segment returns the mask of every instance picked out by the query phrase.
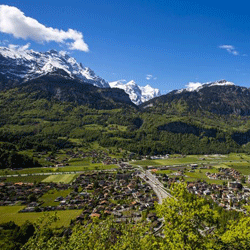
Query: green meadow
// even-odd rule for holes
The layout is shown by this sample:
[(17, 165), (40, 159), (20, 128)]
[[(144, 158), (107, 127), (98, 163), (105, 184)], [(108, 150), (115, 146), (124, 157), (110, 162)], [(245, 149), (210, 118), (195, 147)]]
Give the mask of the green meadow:
[(78, 175), (76, 174), (61, 174), (57, 175), (51, 175), (47, 177), (47, 178), (42, 181), (43, 182), (47, 182), (62, 183), (69, 183), (73, 181)]
[(207, 165), (213, 167), (210, 169), (197, 169), (193, 172), (185, 171), (184, 174), (185, 175), (184, 179), (191, 182), (199, 180), (209, 183), (219, 184), (223, 184), (224, 180), (218, 180), (210, 179), (206, 176), (205, 172), (215, 173), (219, 172), (218, 168), (231, 168), (235, 169), (244, 175), (250, 175), (250, 156), (246, 154), (233, 153), (226, 155), (190, 155), (186, 156), (176, 155), (172, 155), (166, 159), (148, 160), (132, 161), (131, 164), (135, 166), (137, 165), (142, 166), (154, 166), (156, 169), (161, 166), (170, 166), (170, 168), (166, 170), (159, 170), (155, 173), (160, 174), (166, 174), (173, 178), (177, 176), (173, 174), (178, 170), (174, 169), (171, 169), (171, 166), (178, 166), (183, 167), (183, 170), (191, 164), (198, 164), (198, 166)]
[[(27, 183), (42, 182), (46, 177), (47, 179), (47, 176), (39, 175), (35, 175), (31, 176), (23, 176), (13, 177), (9, 177), (3, 178), (3, 182), (17, 183), (20, 182)], [(2, 181), (1, 179), (0, 182)]]
[(51, 167), (31, 168), (27, 168), (20, 170), (10, 170), (8, 169), (4, 170), (0, 170), (0, 176), (12, 175), (27, 174), (47, 173), (62, 172), (71, 172), (84, 171), (99, 170), (114, 169), (119, 167), (116, 165), (104, 165), (101, 163), (82, 164), (82, 162), (80, 161), (74, 161), (74, 163), (72, 163), (72, 165), (64, 167)]
[[(5, 223), (10, 221), (14, 221), (17, 225), (21, 225), (25, 223), (27, 220), (33, 223), (37, 221), (37, 219), (43, 216), (47, 217), (56, 213), (51, 211), (47, 212), (37, 212), (23, 213), (19, 213), (17, 212), (21, 210), (26, 206), (1, 206), (0, 209), (0, 215), (1, 213), (0, 220), (0, 224)], [(59, 220), (52, 224), (52, 227), (60, 227), (64, 226), (66, 227), (70, 225), (70, 221), (80, 215), (82, 211), (80, 210), (65, 210), (63, 211), (57, 211), (56, 214), (59, 218)]]
[(227, 166), (235, 169), (244, 175), (250, 175), (250, 162), (241, 162), (239, 163), (227, 163)]
[(63, 190), (59, 190), (59, 191), (54, 189), (52, 190), (50, 190), (39, 199), (40, 202), (43, 202), (42, 207), (52, 206), (56, 206), (59, 205), (59, 202), (54, 202), (54, 200), (58, 197), (62, 196), (64, 198), (72, 191), (71, 189)]
[(250, 155), (245, 154), (241, 154), (231, 153), (233, 154), (223, 155), (189, 155), (185, 156), (177, 155), (172, 155), (168, 158), (164, 159), (149, 160), (131, 161), (130, 163), (133, 165), (149, 166), (176, 165), (198, 164), (205, 164), (218, 165), (222, 164), (235, 166), (239, 165), (246, 166), (250, 165)]

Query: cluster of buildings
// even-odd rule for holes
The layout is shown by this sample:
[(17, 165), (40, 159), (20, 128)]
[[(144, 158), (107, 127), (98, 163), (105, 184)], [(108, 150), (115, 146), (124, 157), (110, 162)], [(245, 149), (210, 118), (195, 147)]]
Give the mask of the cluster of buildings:
[[(113, 173), (92, 171), (78, 176), (73, 183), (69, 184), (47, 183), (0, 183), (0, 206), (13, 205), (25, 205), (25, 208), (19, 212), (31, 212), (50, 211), (74, 209), (81, 209), (83, 213), (76, 219), (80, 221), (93, 217), (104, 218), (109, 215), (113, 215), (118, 222), (130, 219), (137, 220), (142, 218), (143, 212), (150, 215), (150, 211), (154, 209), (154, 203), (158, 201), (156, 196), (152, 189), (147, 183), (143, 183), (141, 179), (135, 173), (121, 170), (123, 171)], [(62, 190), (72, 190), (69, 194), (64, 197), (62, 196), (54, 197), (53, 206), (45, 206), (43, 196), (51, 190), (55, 190), (59, 195)], [(150, 219), (158, 220), (151, 214)]]
[[(185, 177), (188, 177), (185, 172), (193, 172), (200, 171), (197, 169), (207, 169), (207, 172), (205, 174), (208, 179), (211, 179), (224, 181), (223, 185), (215, 184), (210, 184), (205, 181), (186, 182), (188, 183), (187, 187), (189, 192), (200, 196), (204, 196), (211, 199), (220, 206), (226, 209), (231, 210), (236, 210), (246, 212), (245, 205), (250, 205), (250, 190), (247, 186), (243, 187), (242, 181), (244, 177), (240, 172), (232, 168), (219, 168), (217, 173), (214, 173), (214, 171), (208, 171), (213, 168), (210, 166), (204, 166), (198, 167), (198, 164), (191, 164), (187, 167), (179, 166), (168, 166), (167, 169), (169, 170), (176, 171), (169, 175), (165, 174), (160, 174), (160, 179), (164, 182), (165, 186), (170, 187), (172, 183), (183, 181)], [(153, 166), (150, 171), (154, 173), (154, 170), (158, 170), (161, 168), (153, 169)], [(165, 167), (160, 167), (163, 169)]]
[(189, 192), (200, 196), (210, 197), (212, 200), (220, 206), (226, 209), (231, 210), (236, 210), (244, 212), (246, 212), (244, 206), (250, 204), (250, 189), (246, 187), (243, 187), (242, 183), (236, 182), (228, 182), (228, 185), (209, 184), (205, 182), (190, 182), (187, 186)]
[(22, 183), (24, 182), (13, 183), (1, 182), (0, 185), (0, 206), (11, 205), (28, 205), (26, 206), (30, 208), (26, 211), (35, 211), (36, 207), (39, 205), (38, 201), (40, 197), (46, 193), (51, 189), (64, 190), (68, 189), (70, 186), (69, 184), (45, 183), (40, 183), (36, 184), (32, 183)]
[(116, 164), (121, 163), (123, 159), (119, 159), (110, 157), (107, 152), (106, 152), (102, 150), (94, 150), (86, 152), (81, 151), (77, 151), (69, 150), (66, 153), (66, 157), (63, 159), (59, 160), (59, 157), (54, 156), (52, 155), (45, 158), (46, 162), (47, 161), (54, 165), (52, 166), (61, 167), (68, 166), (71, 159), (77, 158), (81, 159), (90, 158), (93, 164), (94, 163), (102, 163), (105, 165)]
[(158, 202), (156, 196), (151, 188), (148, 184), (144, 183), (133, 173), (119, 173), (115, 174), (109, 173), (92, 173), (88, 174), (84, 174), (79, 176), (74, 183), (74, 184), (82, 190), (80, 194), (76, 194), (85, 196), (86, 207), (78, 219), (85, 219), (88, 217), (101, 217), (112, 214), (116, 219), (118, 221), (123, 221), (129, 218), (140, 219), (142, 215), (142, 211), (149, 211), (154, 209), (154, 202)]
[(219, 168), (219, 173), (214, 173), (206, 172), (206, 176), (210, 179), (228, 180), (232, 180), (241, 181), (242, 177), (241, 173), (240, 173), (236, 170), (232, 168)]

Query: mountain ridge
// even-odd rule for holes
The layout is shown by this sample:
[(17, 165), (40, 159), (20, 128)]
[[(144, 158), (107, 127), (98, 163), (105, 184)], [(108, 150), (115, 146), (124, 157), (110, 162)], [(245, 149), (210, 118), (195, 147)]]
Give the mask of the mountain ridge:
[(38, 52), (31, 50), (24, 50), (2, 47), (0, 47), (0, 72), (10, 79), (16, 79), (21, 82), (31, 80), (43, 75), (45, 75), (54, 71), (57, 69), (62, 69), (68, 74), (70, 78), (74, 78), (84, 82), (92, 84), (95, 86), (103, 88), (109, 88), (109, 84), (103, 79), (95, 75), (94, 71), (87, 67), (83, 67), (81, 63), (80, 65), (73, 57), (70, 57), (67, 53), (63, 51), (59, 52), (52, 50), (45, 52)]
[[(11, 80), (17, 83), (23, 83), (49, 74), (53, 74), (53, 72), (60, 70), (62, 76), (68, 79), (74, 79), (84, 83), (88, 83), (100, 88), (111, 88), (110, 84), (102, 78), (96, 75), (94, 71), (88, 67), (84, 67), (82, 64), (77, 62), (75, 58), (71, 57), (64, 51), (57, 52), (56, 50), (52, 50), (45, 52), (37, 52), (33, 50), (23, 49), (23, 47), (15, 48), (0, 47), (0, 72), (7, 80)], [(130, 87), (124, 87), (120, 84), (118, 84), (114, 87), (122, 89), (128, 94), (133, 102), (138, 105), (160, 94), (159, 90), (155, 89), (148, 85), (144, 87), (141, 87), (136, 84), (130, 84)]]
[(199, 111), (204, 112), (208, 112), (220, 115), (233, 115), (250, 116), (250, 89), (244, 87), (238, 86), (232, 83), (225, 80), (220, 81), (212, 82), (201, 85), (195, 88), (189, 89), (175, 90), (165, 95), (160, 96), (146, 102), (138, 106), (144, 110), (156, 111), (164, 113), (171, 113), (171, 112), (183, 114), (190, 112), (195, 112)]
[(67, 102), (76, 103), (79, 105), (86, 105), (93, 108), (98, 109), (109, 109), (125, 107), (131, 106), (132, 107), (136, 107), (131, 101), (128, 95), (123, 91), (119, 89), (103, 88), (99, 88), (88, 83), (84, 83), (79, 81), (75, 79), (68, 79), (60, 75), (55, 74), (50, 74), (41, 76), (23, 83), (23, 84), (17, 86), (19, 92), (36, 93), (35, 98), (40, 99), (44, 98), (50, 100), (57, 100), (61, 102)]

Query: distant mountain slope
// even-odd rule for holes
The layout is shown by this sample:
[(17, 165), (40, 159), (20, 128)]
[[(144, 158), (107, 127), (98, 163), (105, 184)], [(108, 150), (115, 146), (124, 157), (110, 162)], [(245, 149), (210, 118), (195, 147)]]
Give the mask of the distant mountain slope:
[(136, 104), (137, 105), (139, 105), (155, 97), (160, 96), (160, 90), (155, 88), (153, 88), (149, 85), (144, 86), (140, 86), (135, 83), (133, 80), (126, 83), (124, 83), (121, 81), (109, 82), (110, 87), (113, 88), (119, 88), (124, 90), (129, 96), (132, 102)]
[(148, 108), (152, 110), (157, 110), (164, 113), (172, 112), (179, 113), (202, 111), (209, 112), (220, 115), (228, 115), (232, 114), (246, 116), (250, 115), (250, 90), (247, 88), (234, 85), (233, 83), (223, 80), (221, 81), (213, 82), (205, 84), (191, 88), (173, 91), (167, 94), (153, 99), (147, 102), (143, 103), (140, 107), (144, 109)]
[[(70, 102), (75, 103), (79, 105), (86, 105), (92, 108), (101, 109), (108, 109), (125, 107), (129, 106), (136, 107), (131, 101), (128, 95), (124, 91), (119, 89), (103, 88), (99, 88), (87, 83), (84, 83), (76, 79), (71, 79), (65, 74), (63, 77), (62, 75), (65, 71), (62, 72), (59, 70), (53, 72), (25, 82), (21, 84), (12, 83), (9, 79), (8, 84), (13, 88), (17, 88), (19, 93), (30, 93), (35, 99), (39, 99), (56, 100), (63, 102)], [(2, 82), (0, 76), (0, 90), (9, 89), (8, 87), (6, 88), (6, 80)]]
[[(2, 91), (0, 91), (0, 141), (12, 143), (23, 149), (38, 149), (43, 141), (44, 148), (52, 150), (52, 139), (58, 140), (63, 137), (80, 139), (87, 148), (89, 143), (96, 143), (103, 147), (122, 149), (142, 155), (152, 155), (172, 153), (193, 154), (209, 154), (218, 153), (241, 152), (249, 149), (250, 135), (250, 121), (248, 116), (242, 117), (231, 115), (219, 115), (207, 112), (190, 112), (186, 101), (173, 99), (171, 103), (158, 104), (148, 109), (143, 109), (143, 112), (132, 103), (128, 95), (123, 90), (115, 88), (99, 88), (75, 79), (70, 79), (66, 72), (62, 70), (58, 70), (21, 84), (14, 81), (10, 87), (10, 80), (2, 81)], [(185, 92), (177, 94), (172, 93), (172, 96), (181, 96)], [(186, 92), (186, 94), (197, 93), (203, 90), (192, 92)], [(220, 86), (212, 86), (208, 89), (216, 87), (221, 88)], [(172, 112), (169, 115), (163, 112)], [(236, 86), (224, 86), (232, 88)], [(179, 112), (173, 112), (175, 108)]]

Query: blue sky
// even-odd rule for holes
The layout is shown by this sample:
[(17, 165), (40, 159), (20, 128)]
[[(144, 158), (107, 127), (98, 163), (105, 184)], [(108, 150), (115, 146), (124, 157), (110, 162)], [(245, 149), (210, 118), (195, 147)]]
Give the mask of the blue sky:
[[(177, 0), (173, 1), (163, 0), (154, 1), (144, 0), (86, 0), (64, 1), (32, 0), (12, 1), (1, 1), (1, 4), (17, 7), (26, 16), (37, 20), (40, 24), (67, 32), (69, 28), (76, 31), (72, 36), (77, 37), (74, 41), (82, 42), (79, 46), (66, 44), (69, 41), (45, 41), (40, 37), (34, 41), (34, 37), (18, 38), (11, 34), (0, 32), (0, 40), (2, 44), (17, 44), (24, 45), (30, 42), (30, 49), (41, 51), (52, 49), (69, 51), (78, 61), (91, 68), (100, 76), (109, 81), (124, 79), (128, 81), (133, 79), (140, 85), (149, 84), (160, 89), (164, 94), (170, 90), (182, 88), (189, 82), (205, 82), (225, 79), (238, 85), (250, 87), (249, 61), (250, 51), (249, 45), (250, 37), (250, 15), (245, 2), (239, 1), (232, 3), (228, 1), (219, 1)], [(83, 39), (88, 48), (88, 52), (83, 51)], [(83, 34), (82, 40), (78, 37), (79, 33)], [(146, 79), (147, 75), (152, 75), (149, 80)]]

